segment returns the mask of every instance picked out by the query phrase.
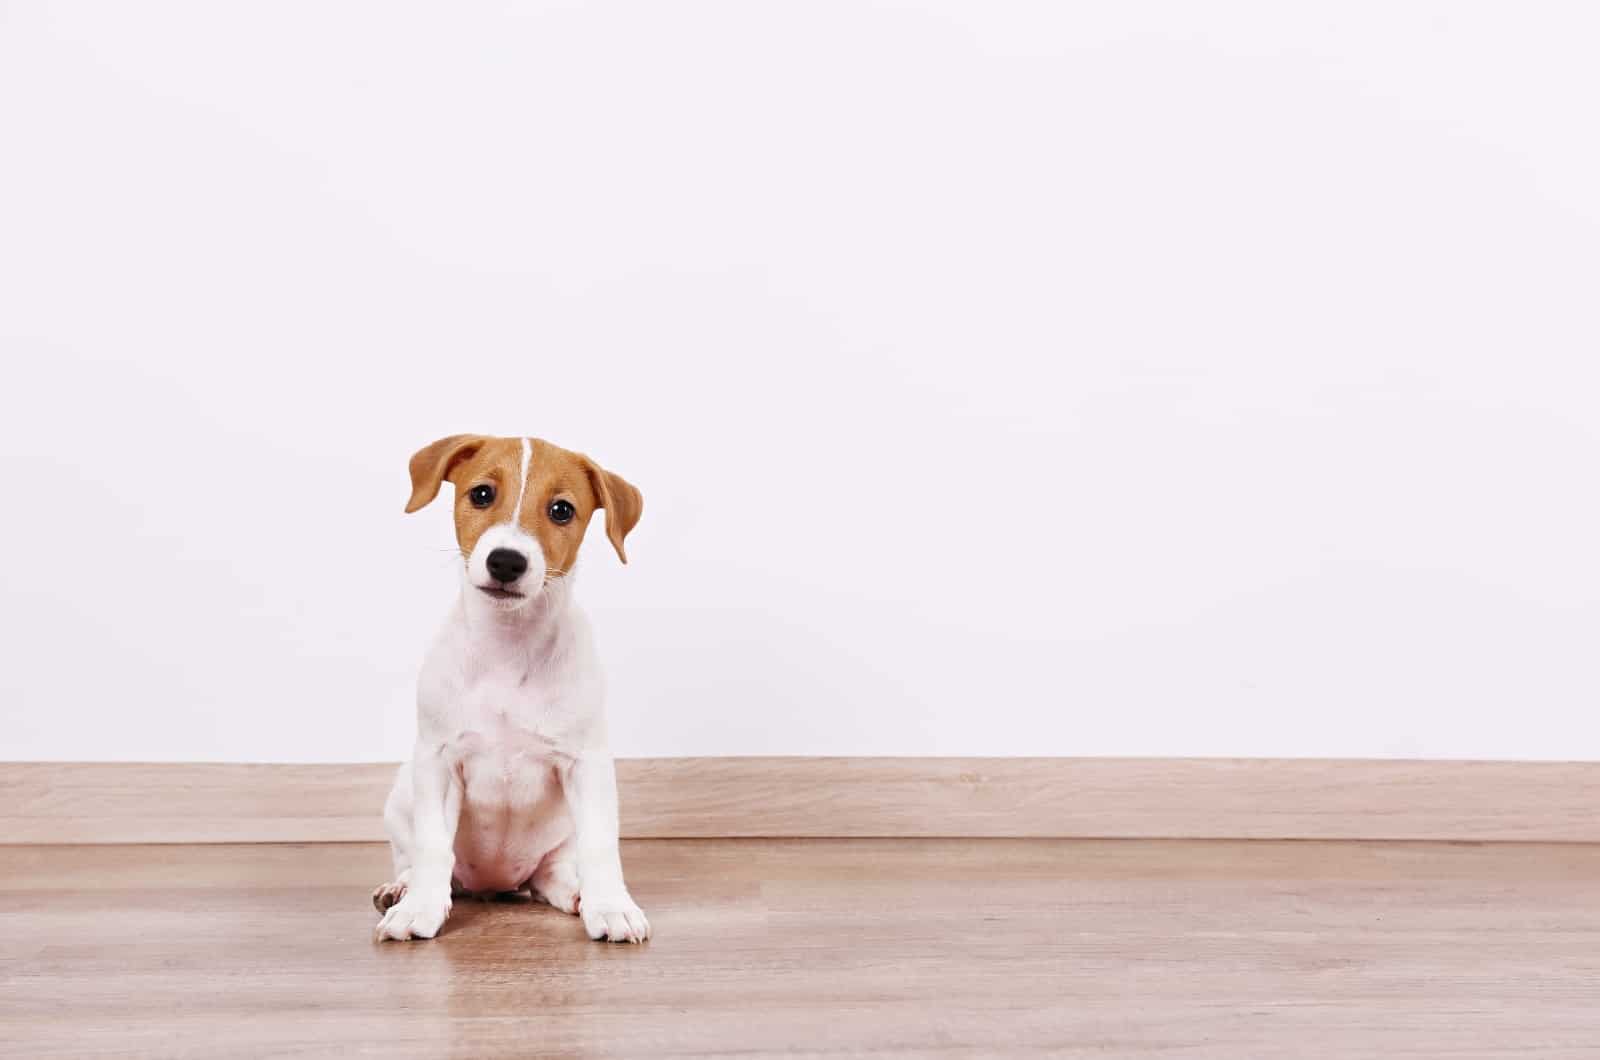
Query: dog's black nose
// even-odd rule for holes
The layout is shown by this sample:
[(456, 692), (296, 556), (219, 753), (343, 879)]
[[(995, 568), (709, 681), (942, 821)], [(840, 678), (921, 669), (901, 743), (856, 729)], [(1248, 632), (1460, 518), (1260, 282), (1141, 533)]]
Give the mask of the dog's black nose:
[(515, 550), (504, 548), (496, 548), (489, 553), (486, 560), (487, 568), (492, 577), (503, 583), (510, 583), (521, 577), (528, 567), (528, 560), (525, 555)]

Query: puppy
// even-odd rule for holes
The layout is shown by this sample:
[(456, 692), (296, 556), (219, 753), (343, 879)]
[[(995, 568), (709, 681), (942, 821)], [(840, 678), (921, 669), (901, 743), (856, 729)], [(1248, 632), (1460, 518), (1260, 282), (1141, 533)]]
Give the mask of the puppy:
[(565, 913), (580, 915), (590, 938), (637, 943), (649, 938), (651, 926), (625, 886), (619, 852), (616, 780), (603, 711), (603, 682), (587, 620), (572, 600), (573, 568), (591, 516), (604, 507), (607, 537), (625, 564), (624, 539), (641, 518), (642, 498), (635, 488), (588, 458), (537, 439), (456, 435), (434, 442), (411, 457), (409, 514), (431, 503), (446, 479), (455, 487), (455, 525), (462, 562), (462, 593), (425, 659), (418, 684), (418, 731), (412, 759), (400, 768), (384, 810), (396, 877), (372, 895), (379, 912), (377, 939), (433, 938), (450, 914), (453, 895), (528, 891)]

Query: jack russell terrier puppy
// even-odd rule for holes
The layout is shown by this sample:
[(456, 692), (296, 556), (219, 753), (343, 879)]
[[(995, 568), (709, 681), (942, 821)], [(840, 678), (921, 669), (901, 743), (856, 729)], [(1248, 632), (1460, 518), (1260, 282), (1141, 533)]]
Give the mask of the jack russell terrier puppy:
[(524, 891), (566, 913), (580, 915), (590, 938), (637, 943), (649, 938), (651, 926), (625, 886), (620, 858), (616, 780), (603, 711), (603, 681), (587, 620), (572, 600), (573, 569), (590, 517), (604, 507), (607, 537), (625, 564), (624, 538), (640, 519), (643, 498), (632, 485), (583, 456), (538, 439), (456, 435), (432, 443), (411, 457), (409, 514), (432, 502), (445, 479), (455, 486), (455, 526), (463, 562), (461, 595), (423, 663), (418, 686), (418, 732), (412, 760), (400, 768), (383, 813), (394, 860), (395, 880), (374, 891), (378, 939), (432, 938), (451, 911), (452, 895)]

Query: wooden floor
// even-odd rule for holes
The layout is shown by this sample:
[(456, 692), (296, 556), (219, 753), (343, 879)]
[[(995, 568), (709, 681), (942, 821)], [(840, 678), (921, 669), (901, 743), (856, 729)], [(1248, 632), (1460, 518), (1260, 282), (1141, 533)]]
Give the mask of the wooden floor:
[(463, 902), (435, 942), (373, 944), (369, 890), (387, 875), (387, 850), (374, 844), (73, 847), (0, 847), (0, 1054), (30, 1057), (408, 1056), (882, 1054), (1218, 1057), (1600, 1057), (1600, 846), (1281, 842), (995, 840), (650, 840), (625, 844), (629, 878), (658, 935), (643, 947), (588, 942), (575, 919), (527, 902)]

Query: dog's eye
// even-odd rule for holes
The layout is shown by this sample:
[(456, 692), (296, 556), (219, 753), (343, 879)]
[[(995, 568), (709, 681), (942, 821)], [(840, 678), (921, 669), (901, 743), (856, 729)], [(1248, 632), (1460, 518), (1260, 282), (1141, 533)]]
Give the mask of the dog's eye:
[(485, 484), (481, 484), (473, 487), (468, 494), (471, 504), (476, 508), (482, 509), (490, 506), (495, 498), (495, 490), (493, 486)]
[(552, 521), (558, 524), (567, 524), (575, 517), (575, 510), (572, 504), (565, 500), (556, 500), (549, 505), (548, 514)]

